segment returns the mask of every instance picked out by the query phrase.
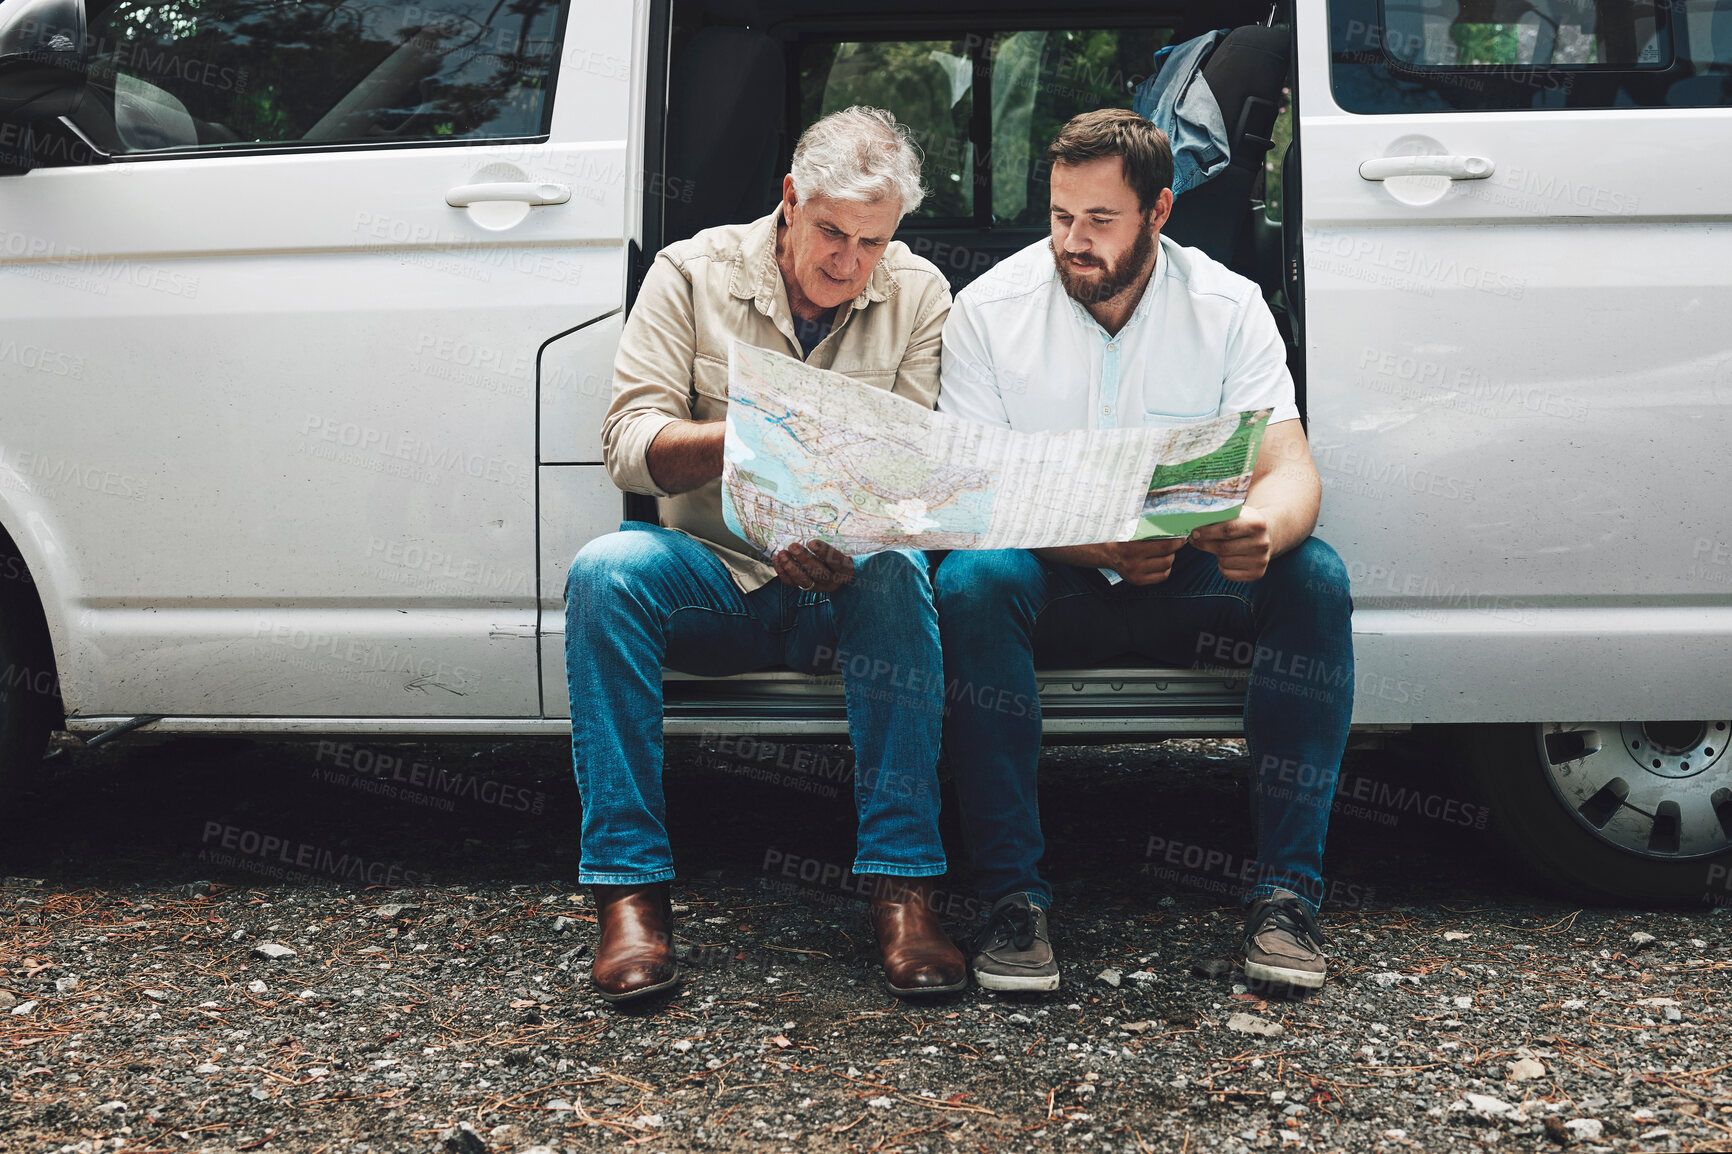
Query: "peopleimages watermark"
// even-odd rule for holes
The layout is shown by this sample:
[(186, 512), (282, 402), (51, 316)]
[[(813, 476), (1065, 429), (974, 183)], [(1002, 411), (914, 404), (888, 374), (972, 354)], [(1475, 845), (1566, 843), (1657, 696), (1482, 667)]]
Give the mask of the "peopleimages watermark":
[(392, 582), (416, 585), (424, 589), (441, 588), (482, 589), (492, 593), (508, 593), (526, 597), (533, 596), (536, 590), (534, 575), (530, 570), (502, 568), (491, 559), (461, 558), (442, 550), (413, 541), (392, 541), (376, 536), (369, 539), (363, 556), (383, 562), (374, 571), (375, 575)]
[[(881, 875), (854, 873), (851, 867), (782, 851), (774, 847), (768, 847), (761, 867), (765, 873), (778, 873), (784, 878), (833, 893), (821, 896), (848, 895), (850, 900), (841, 904), (853, 904), (867, 900), (886, 884)], [(962, 918), (972, 921), (984, 919), (989, 907), (978, 898), (932, 888), (926, 899), (927, 908), (936, 915)], [(931, 879), (909, 878), (911, 882)]]
[(1327, 802), (1332, 813), (1366, 820), (1381, 826), (1395, 826), (1405, 812), (1447, 824), (1484, 831), (1489, 819), (1489, 810), (1482, 805), (1389, 782), (1317, 766), (1312, 763), (1265, 754), (1259, 762), (1261, 797), (1320, 808)]
[(315, 768), (314, 775), (329, 783), (346, 786), (412, 804), (424, 805), (450, 813), (454, 808), (454, 799), (466, 799), (497, 807), (539, 815), (544, 811), (546, 794), (473, 774), (449, 772), (442, 768), (348, 742), (320, 741), (315, 754), (315, 763), (331, 762), (332, 769)]
[(759, 739), (751, 735), (736, 735), (707, 731), (700, 735), (699, 767), (820, 796), (836, 798), (842, 785), (857, 786), (869, 792), (882, 792), (903, 798), (927, 797), (937, 789), (935, 774), (906, 771), (886, 771), (880, 766), (857, 766), (845, 748), (828, 754), (803, 745)]
[[(1250, 686), (1323, 702), (1334, 702), (1336, 690), (1345, 690), (1353, 684), (1353, 671), (1350, 665), (1331, 662), (1307, 654), (1291, 653), (1247, 640), (1200, 632), (1196, 640), (1194, 668), (1228, 677), (1245, 676), (1248, 668), (1247, 682)], [(1221, 665), (1208, 665), (1210, 657)]]
[[(1516, 410), (1526, 410), (1529, 414), (1580, 421), (1588, 415), (1589, 405), (1581, 399), (1554, 393), (1537, 385), (1494, 378), (1478, 369), (1367, 345), (1360, 355), (1358, 384), (1371, 390), (1482, 416), (1496, 416)], [(1360, 465), (1343, 460), (1344, 469), (1359, 473)], [(1395, 467), (1394, 461), (1381, 466), (1386, 473)], [(1361, 455), (1366, 467), (1375, 467)], [(1418, 492), (1418, 482), (1409, 484)]]
[(0, 446), (0, 487), (34, 492), (47, 495), (69, 489), (82, 489), (89, 492), (132, 499), (143, 499), (149, 480), (117, 472), (104, 466), (78, 462), (35, 450), (7, 450)]
[(190, 299), (197, 298), (200, 282), (197, 276), (182, 273), (167, 267), (138, 262), (128, 258), (100, 255), (77, 246), (65, 245), (52, 238), (0, 229), (0, 254), (32, 263), (15, 265), (8, 271), (13, 275), (33, 277), (106, 296), (110, 282), (125, 283)]
[(79, 379), (83, 379), (86, 362), (82, 356), (26, 342), (21, 343), (13, 337), (0, 340), (0, 364), (12, 363), (26, 369), (51, 375)]
[(901, 664), (870, 655), (818, 644), (814, 650), (813, 668), (820, 673), (847, 678), (853, 682), (853, 692), (907, 709), (933, 713), (941, 711), (944, 688), (942, 670), (935, 668), (905, 667)]
[(1475, 483), (1401, 460), (1382, 458), (1339, 444), (1323, 444), (1314, 447), (1313, 456), (1324, 486), (1334, 491), (1344, 490), (1376, 498), (1386, 498), (1395, 492), (1403, 491), (1451, 500), (1472, 500), (1476, 489)]
[(438, 333), (422, 332), (412, 348), (421, 362), (419, 371), (429, 377), (451, 381), (480, 391), (522, 399), (531, 398), (535, 380), (535, 352), (533, 348), (517, 348), (513, 350), (477, 343), (464, 337)]
[[(225, 66), (215, 61), (186, 57), (147, 39), (111, 39), (82, 27), (82, 22), (64, 25), (25, 20), (17, 27), (18, 43), (53, 44), (55, 52), (37, 50), (26, 55), (39, 63), (63, 65), (71, 59), (89, 62), (85, 69), (90, 79), (113, 87), (118, 73), (132, 78), (148, 76), (176, 81), (176, 89), (194, 85), (243, 95), (248, 85), (247, 69)], [(76, 58), (70, 55), (76, 49)]]
[(411, 435), (408, 431), (394, 431), (308, 413), (299, 428), (304, 442), (295, 450), (315, 458), (434, 486), (447, 477), (494, 482), (528, 493), (534, 484), (533, 467), (514, 457), (491, 456)]
[(198, 860), (211, 865), (228, 866), (286, 881), (314, 881), (332, 877), (362, 882), (369, 885), (420, 886), (433, 884), (430, 873), (406, 868), (399, 862), (387, 863), (213, 820), (206, 820)]
[[(1239, 898), (1261, 885), (1274, 885), (1286, 888), (1297, 885), (1259, 859), (1242, 857), (1217, 848), (1151, 835), (1146, 846), (1142, 874), (1207, 892)], [(1375, 887), (1337, 880), (1324, 884), (1319, 903), (1359, 909), (1374, 899)]]
[(60, 679), (56, 670), (52, 668), (35, 668), (17, 663), (10, 663), (0, 673), (0, 690), (18, 690), (44, 697), (57, 697), (61, 695)]
[(1325, 270), (1346, 278), (1367, 281), (1432, 297), (1437, 287), (1477, 291), (1514, 300), (1524, 299), (1527, 280), (1504, 272), (1417, 249), (1386, 242), (1381, 237), (1307, 227), (1303, 229), (1306, 271)]
[(493, 270), (511, 272), (572, 286), (581, 283), (584, 267), (580, 261), (568, 260), (552, 250), (503, 246), (461, 231), (442, 228), (429, 223), (359, 210), (356, 214), (353, 231), (372, 243), (360, 243), (347, 251), (394, 256), (400, 263), (421, 265), (430, 269), (484, 282), (491, 281)]
[(1716, 861), (1707, 867), (1704, 900), (1705, 904), (1717, 907), (1732, 906), (1732, 870), (1725, 861)]
[[(1556, 69), (1544, 64), (1462, 60), (1460, 47), (1455, 42), (1435, 40), (1424, 35), (1357, 19), (1349, 19), (1332, 50), (1336, 63), (1381, 63), (1387, 58), (1407, 67), (1425, 69), (1425, 83), (1434, 86), (1444, 85), (1472, 92), (1486, 92), (1488, 82), (1532, 88), (1538, 91), (1568, 94), (1573, 88), (1577, 73), (1568, 69)], [(1554, 9), (1551, 17), (1560, 25), (1564, 22)]]
[(1693, 564), (1682, 576), (1687, 580), (1725, 584), (1732, 584), (1732, 542), (1718, 540), (1707, 537), (1697, 537), (1694, 542), (1691, 555)]
[(1405, 571), (1392, 564), (1371, 564), (1355, 559), (1345, 565), (1357, 594), (1381, 596), (1385, 594), (1421, 602), (1417, 605), (1401, 608), (1405, 616), (1441, 621), (1448, 612), (1471, 611), (1528, 626), (1538, 622), (1537, 607), (1531, 602), (1481, 591), (1477, 592), (1465, 584), (1445, 583), (1438, 578), (1415, 572)]
[(852, 781), (855, 767), (847, 753), (839, 750), (833, 756), (794, 744), (760, 740), (750, 735), (734, 735), (707, 731), (700, 736), (699, 766), (746, 779), (831, 798), (839, 796), (838, 783)]

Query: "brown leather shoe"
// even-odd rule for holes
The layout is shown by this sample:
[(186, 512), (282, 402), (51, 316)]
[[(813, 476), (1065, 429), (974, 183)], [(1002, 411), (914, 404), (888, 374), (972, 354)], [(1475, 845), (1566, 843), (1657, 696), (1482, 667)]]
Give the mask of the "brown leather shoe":
[(600, 938), (591, 970), (591, 980), (601, 997), (609, 1003), (618, 1003), (672, 988), (681, 978), (673, 948), (669, 886), (666, 882), (640, 885), (592, 885), (598, 916)]
[(963, 955), (945, 933), (930, 906), (931, 883), (929, 879), (874, 875), (869, 918), (877, 939), (889, 990), (898, 997), (923, 996), (955, 992), (966, 988), (967, 968)]

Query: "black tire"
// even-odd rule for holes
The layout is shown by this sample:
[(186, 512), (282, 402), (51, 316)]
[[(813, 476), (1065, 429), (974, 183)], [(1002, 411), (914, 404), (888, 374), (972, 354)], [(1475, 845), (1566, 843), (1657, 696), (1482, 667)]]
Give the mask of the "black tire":
[[(12, 799), (21, 788), (33, 782), (40, 770), (53, 724), (61, 713), (57, 679), (40, 611), (32, 598), (0, 596), (0, 800)], [(0, 536), (0, 552), (6, 547)]]
[(1541, 756), (1540, 726), (1532, 724), (1474, 726), (1459, 736), (1465, 759), (1503, 841), (1547, 886), (1574, 899), (1600, 904), (1659, 906), (1732, 904), (1732, 851), (1680, 859), (1633, 852), (1595, 835), (1576, 818), (1552, 786)]

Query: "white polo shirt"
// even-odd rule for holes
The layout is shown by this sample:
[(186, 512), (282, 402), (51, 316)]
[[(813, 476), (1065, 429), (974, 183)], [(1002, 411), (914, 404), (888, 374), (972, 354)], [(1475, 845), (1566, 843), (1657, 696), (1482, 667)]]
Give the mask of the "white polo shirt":
[(1299, 419), (1293, 383), (1286, 365), (1286, 348), (1257, 285), (1196, 250), (1161, 237), (1151, 280), (1128, 323), (1111, 336), (1062, 287), (1047, 239), (1031, 245), (996, 265), (957, 295), (944, 328), (938, 410), (976, 422), (1028, 432), (1175, 423), (1265, 407), (1273, 408), (1270, 423)]

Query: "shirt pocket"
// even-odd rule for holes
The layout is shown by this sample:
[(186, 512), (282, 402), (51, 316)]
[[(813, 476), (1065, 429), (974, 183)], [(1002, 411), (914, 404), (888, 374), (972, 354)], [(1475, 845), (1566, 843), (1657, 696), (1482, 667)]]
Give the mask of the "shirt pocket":
[(717, 420), (725, 418), (728, 402), (728, 367), (725, 361), (720, 361), (700, 355), (696, 359), (694, 366), (692, 403), (693, 419), (698, 421)]
[(1202, 421), (1211, 421), (1222, 413), (1217, 404), (1213, 409), (1205, 409), (1201, 412), (1156, 412), (1152, 409), (1143, 409), (1143, 425), (1196, 425)]
[[(1145, 426), (1171, 426), (1198, 423), (1212, 419), (1219, 415), (1219, 402), (1209, 405), (1204, 398), (1176, 398), (1168, 397), (1152, 402), (1161, 408), (1146, 407), (1151, 403), (1146, 401), (1142, 419)], [(1208, 407), (1192, 407), (1206, 405)]]
[(1179, 425), (1211, 419), (1218, 415), (1223, 398), (1221, 365), (1214, 356), (1198, 356), (1181, 347), (1175, 350), (1175, 361), (1171, 364), (1150, 363), (1142, 382), (1141, 399), (1145, 426)]

